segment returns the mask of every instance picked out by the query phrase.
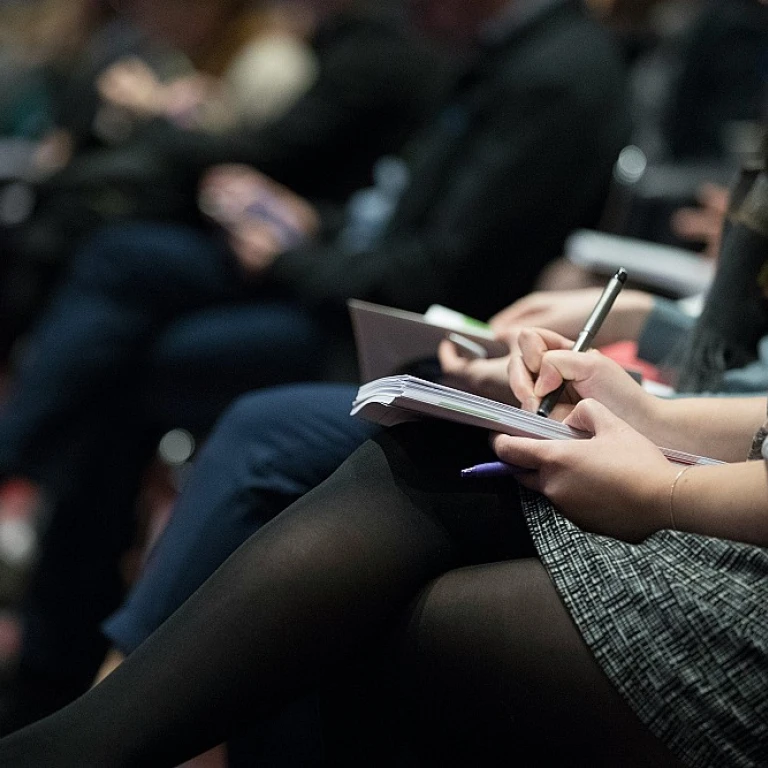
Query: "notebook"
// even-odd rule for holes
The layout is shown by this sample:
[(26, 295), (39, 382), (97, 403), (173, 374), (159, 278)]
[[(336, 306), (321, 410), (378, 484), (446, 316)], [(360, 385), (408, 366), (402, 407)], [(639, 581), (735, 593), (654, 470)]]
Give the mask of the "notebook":
[[(427, 417), (442, 419), (517, 436), (541, 439), (586, 439), (589, 434), (575, 430), (557, 421), (528, 412), (516, 407), (409, 375), (393, 375), (371, 381), (361, 386), (353, 403), (351, 414), (385, 426), (390, 426)], [(684, 465), (701, 464), (721, 464), (719, 460), (665, 448), (660, 449), (671, 462)]]
[(508, 351), (506, 345), (495, 339), (493, 333), (487, 324), (440, 305), (432, 305), (424, 315), (359, 300), (349, 300), (347, 303), (352, 323), (357, 351), (360, 380), (366, 382), (403, 371), (415, 362), (436, 357), (438, 344), (454, 332), (482, 347), (488, 357), (497, 357), (506, 355)]

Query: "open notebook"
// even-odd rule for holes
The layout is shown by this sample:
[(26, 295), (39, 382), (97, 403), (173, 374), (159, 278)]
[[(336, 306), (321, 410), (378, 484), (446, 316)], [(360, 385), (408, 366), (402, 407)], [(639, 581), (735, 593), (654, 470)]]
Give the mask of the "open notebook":
[[(566, 426), (559, 422), (524, 411), (516, 407), (408, 375), (395, 375), (378, 379), (362, 385), (353, 403), (351, 414), (387, 426), (426, 417), (433, 417), (517, 436), (545, 439), (585, 439), (589, 435)], [(669, 460), (681, 464), (721, 464), (718, 460), (668, 449), (660, 448)]]

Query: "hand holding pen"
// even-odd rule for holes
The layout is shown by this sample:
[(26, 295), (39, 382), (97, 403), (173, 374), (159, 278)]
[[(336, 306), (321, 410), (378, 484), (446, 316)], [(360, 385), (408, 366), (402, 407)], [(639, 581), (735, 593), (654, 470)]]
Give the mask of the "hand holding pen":
[[(596, 305), (578, 336), (571, 351), (583, 352), (590, 348), (593, 341), (625, 283), (627, 279), (627, 271), (623, 268), (619, 268), (615, 274), (607, 284)], [(567, 384), (565, 379), (560, 386), (546, 395), (542, 400), (537, 410), (538, 415), (548, 417), (562, 394)]]
[[(621, 267), (609, 282), (603, 292), (572, 347), (570, 351), (583, 352), (588, 350), (626, 281), (628, 272)], [(529, 336), (535, 337), (534, 350), (528, 354), (521, 343), (521, 356), (513, 356), (510, 365), (510, 377), (513, 388), (516, 377), (518, 382), (530, 380), (531, 370), (540, 376), (543, 354), (549, 349), (565, 348), (565, 340), (558, 335), (539, 328), (535, 333), (528, 332)], [(560, 398), (568, 382), (568, 377), (563, 375), (559, 386), (547, 393), (538, 404), (537, 413), (543, 417), (548, 417)], [(513, 473), (514, 469), (500, 462), (493, 462), (469, 468), (462, 473), (466, 476), (490, 476)], [(534, 364), (526, 367), (526, 358), (534, 357)], [(531, 385), (523, 385), (520, 389), (526, 389)], [(549, 347), (549, 343), (554, 343), (555, 347)], [(514, 370), (516, 365), (518, 369), (517, 375)]]

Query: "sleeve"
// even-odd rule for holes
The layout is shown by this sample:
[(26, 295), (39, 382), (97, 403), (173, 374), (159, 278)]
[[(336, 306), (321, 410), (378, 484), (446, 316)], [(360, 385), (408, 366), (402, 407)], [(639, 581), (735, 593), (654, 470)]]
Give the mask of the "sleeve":
[[(159, 119), (146, 128), (148, 140), (161, 147), (174, 162), (199, 175), (208, 167), (220, 163), (242, 163), (251, 165), (305, 196), (315, 196), (329, 186), (329, 180), (339, 173), (339, 159), (360, 143), (360, 134), (372, 135), (369, 127), (383, 124), (375, 116), (397, 108), (398, 95), (407, 89), (396, 72), (404, 53), (404, 39), (393, 32), (367, 38), (362, 31), (327, 44), (327, 51), (321, 56), (318, 75), (311, 87), (278, 118), (255, 130), (241, 130), (218, 136), (199, 131), (181, 131)], [(377, 151), (365, 161), (367, 168), (381, 152)]]
[(664, 361), (667, 357), (692, 329), (695, 323), (695, 318), (681, 311), (673, 301), (657, 297), (654, 301), (651, 312), (642, 330), (638, 343), (638, 357), (654, 364)]
[[(469, 291), (498, 291), (507, 301), (527, 291), (546, 260), (555, 255), (576, 214), (602, 185), (595, 156), (602, 150), (583, 138), (597, 132), (594, 123), (607, 115), (596, 116), (555, 85), (515, 84), (495, 93), (495, 105), (465, 139), (454, 146), (452, 156), (440, 172), (429, 166), (412, 168), (412, 179), (390, 229), (378, 247), (361, 254), (349, 254), (330, 247), (286, 253), (276, 259), (268, 279), (312, 306), (354, 297), (420, 311), (433, 302), (456, 304), (456, 296), (466, 296)], [(416, 210), (410, 220), (402, 221), (403, 212)], [(409, 196), (426, 197), (422, 207)]]

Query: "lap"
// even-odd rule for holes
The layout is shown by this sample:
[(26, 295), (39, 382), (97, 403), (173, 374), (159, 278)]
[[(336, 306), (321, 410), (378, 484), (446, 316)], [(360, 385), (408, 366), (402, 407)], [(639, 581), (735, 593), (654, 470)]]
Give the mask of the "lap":
[(513, 763), (517, 754), (536, 754), (542, 763), (564, 765), (676, 765), (666, 750), (645, 728), (603, 673), (579, 633), (542, 564), (536, 559), (527, 558), (451, 570), (426, 587), (410, 616), (404, 647), (404, 678), (419, 711), (415, 715), (428, 730), (436, 728), (441, 732), (440, 742), (449, 750), (466, 750), (481, 758), (481, 765)]

